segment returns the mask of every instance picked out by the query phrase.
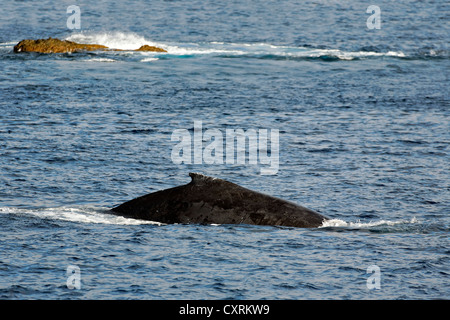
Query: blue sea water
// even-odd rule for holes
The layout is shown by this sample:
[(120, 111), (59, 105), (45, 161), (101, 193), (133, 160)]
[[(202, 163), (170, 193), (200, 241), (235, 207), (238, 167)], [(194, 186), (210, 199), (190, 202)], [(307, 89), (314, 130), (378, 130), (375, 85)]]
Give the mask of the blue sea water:
[[(228, 1), (128, 1), (9, 1), (1, 4), (0, 39), (0, 299), (450, 299), (449, 226), (450, 200), (449, 5), (447, 1), (271, 1)], [(196, 171), (304, 205), (332, 219), (319, 228), (307, 229), (241, 225), (163, 225), (109, 215), (107, 209), (137, 196), (190, 182), (188, 172)], [(170, 154), (175, 144), (170, 137), (176, 129), (192, 130), (195, 121), (202, 121), (203, 129), (279, 129), (279, 169), (276, 175), (260, 175), (261, 164), (175, 164)], [(13, 53), (13, 46), (23, 39), (51, 37), (81, 42), (102, 44), (125, 51), (59, 54)], [(67, 29), (67, 6), (80, 6), (81, 29)], [(368, 29), (368, 5), (380, 7), (380, 29)], [(167, 53), (132, 52), (145, 43), (166, 48)], [(69, 280), (76, 275), (80, 285), (70, 289)], [(66, 272), (75, 265), (79, 273)]]

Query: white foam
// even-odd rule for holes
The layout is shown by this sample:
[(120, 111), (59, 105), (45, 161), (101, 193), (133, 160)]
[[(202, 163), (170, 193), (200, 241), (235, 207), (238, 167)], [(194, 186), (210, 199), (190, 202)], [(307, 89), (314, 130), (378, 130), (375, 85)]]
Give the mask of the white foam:
[[(380, 57), (405, 57), (406, 55), (402, 52), (391, 51), (383, 53), (379, 52), (357, 51), (344, 51), (336, 49), (318, 49), (302, 47), (282, 46), (265, 43), (227, 43), (218, 41), (206, 43), (160, 43), (149, 40), (143, 36), (132, 33), (117, 32), (83, 33), (71, 34), (66, 40), (89, 44), (97, 44), (104, 45), (112, 49), (131, 50), (135, 50), (144, 45), (156, 46), (167, 50), (168, 54), (181, 56), (198, 55), (232, 55), (261, 56), (270, 55), (291, 58), (318, 58), (326, 56), (335, 57), (342, 60), (351, 60), (359, 58)], [(136, 54), (144, 54), (144, 52), (132, 52)], [(152, 60), (141, 61), (143, 62), (154, 61)]]
[(7, 42), (3, 43), (0, 43), (0, 46), (5, 46), (7, 47), (11, 46), (15, 46), (18, 42)]
[(64, 207), (33, 209), (29, 209), (5, 207), (0, 207), (0, 214), (3, 213), (27, 215), (35, 216), (41, 218), (60, 220), (83, 223), (98, 223), (103, 224), (126, 225), (134, 225), (149, 224), (162, 225), (161, 223), (157, 222), (134, 219), (124, 217), (104, 212), (109, 208), (97, 208), (85, 206), (69, 207)]
[(104, 45), (112, 49), (131, 50), (135, 50), (142, 46), (142, 45), (146, 45), (162, 47), (162, 46), (151, 41), (142, 36), (133, 33), (113, 32), (103, 32), (101, 33), (79, 33), (70, 35), (66, 40), (87, 44), (97, 44)]
[(85, 61), (94, 62), (114, 62), (118, 61), (113, 59), (107, 58), (91, 58), (93, 59), (89, 59)]
[(337, 50), (329, 50), (332, 56), (333, 55), (334, 55), (340, 59), (345, 60), (352, 60), (356, 58), (378, 57), (384, 57), (382, 56), (393, 57), (405, 57), (405, 54), (402, 52), (398, 52), (390, 51), (386, 53), (374, 52), (363, 51), (353, 52), (348, 52)]
[(184, 56), (195, 55), (224, 55), (242, 55), (248, 53), (247, 51), (232, 45), (226, 45), (218, 43), (205, 43), (197, 44), (193, 43), (177, 44), (163, 44), (159, 43), (161, 44), (155, 45), (165, 49), (169, 54), (174, 55)]
[(159, 60), (158, 58), (152, 57), (150, 58), (145, 58), (139, 61), (144, 62), (150, 62)]
[(414, 224), (419, 222), (415, 217), (410, 220), (400, 220), (396, 221), (384, 220), (374, 221), (364, 223), (359, 221), (355, 222), (347, 222), (343, 220), (339, 219), (332, 219), (324, 221), (322, 225), (318, 228), (331, 227), (342, 227), (359, 228), (363, 228), (361, 229), (367, 228), (385, 225), (390, 226), (398, 225), (403, 224)]
[(206, 45), (208, 47), (191, 51), (193, 48), (184, 48), (185, 52), (204, 53), (217, 53), (235, 55), (261, 56), (268, 55), (291, 58), (317, 58), (326, 56), (335, 57), (344, 60), (352, 60), (356, 58), (379, 57), (385, 56), (396, 57), (405, 57), (405, 53), (401, 52), (390, 51), (386, 53), (365, 51), (344, 51), (336, 49), (319, 49), (300, 47), (281, 46), (265, 43), (235, 43), (213, 42)]

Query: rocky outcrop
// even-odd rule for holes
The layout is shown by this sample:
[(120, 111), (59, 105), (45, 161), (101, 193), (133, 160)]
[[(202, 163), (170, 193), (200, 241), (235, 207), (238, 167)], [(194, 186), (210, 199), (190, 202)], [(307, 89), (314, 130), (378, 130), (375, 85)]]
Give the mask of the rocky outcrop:
[(145, 45), (144, 45), (134, 51), (142, 51), (159, 52), (167, 52), (167, 51), (161, 48), (153, 46)]
[(93, 44), (79, 44), (71, 41), (50, 38), (46, 39), (42, 39), (34, 40), (28, 39), (20, 41), (14, 48), (14, 52), (30, 52), (53, 53), (67, 53), (79, 51), (86, 51), (103, 50), (108, 49), (106, 46)]
[[(19, 42), (14, 48), (14, 52), (29, 52), (52, 53), (69, 53), (83, 51), (108, 50), (117, 51), (123, 51), (116, 49), (110, 49), (104, 45), (92, 44), (82, 44), (66, 40), (60, 40), (55, 38), (51, 38), (45, 39), (37, 39), (39, 40), (26, 39)], [(133, 51), (168, 52), (161, 48), (156, 47), (147, 45), (143, 45), (138, 49)]]

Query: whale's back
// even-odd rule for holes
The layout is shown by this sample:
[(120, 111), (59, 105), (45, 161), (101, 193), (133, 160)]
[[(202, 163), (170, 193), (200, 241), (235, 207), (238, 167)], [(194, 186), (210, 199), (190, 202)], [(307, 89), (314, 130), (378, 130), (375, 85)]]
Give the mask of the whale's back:
[(290, 202), (245, 188), (231, 182), (195, 173), (190, 173), (192, 181), (188, 184), (148, 194), (124, 203), (112, 209), (115, 213), (133, 218), (149, 220), (165, 223), (192, 223), (215, 224), (245, 224), (302, 227), (319, 227), (327, 218), (311, 210)]

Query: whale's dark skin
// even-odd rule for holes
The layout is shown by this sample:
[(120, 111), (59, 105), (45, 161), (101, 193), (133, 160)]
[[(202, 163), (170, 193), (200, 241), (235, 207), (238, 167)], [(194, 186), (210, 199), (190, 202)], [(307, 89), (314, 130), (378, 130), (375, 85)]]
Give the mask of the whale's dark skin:
[(112, 209), (112, 213), (131, 218), (147, 220), (169, 224), (177, 223), (186, 224), (190, 223), (201, 224), (240, 224), (263, 225), (282, 226), (306, 228), (312, 228), (319, 227), (328, 218), (311, 210), (287, 201), (247, 189), (236, 184), (221, 179), (209, 177), (198, 173), (190, 173), (192, 181), (188, 184), (148, 194), (122, 204)]

